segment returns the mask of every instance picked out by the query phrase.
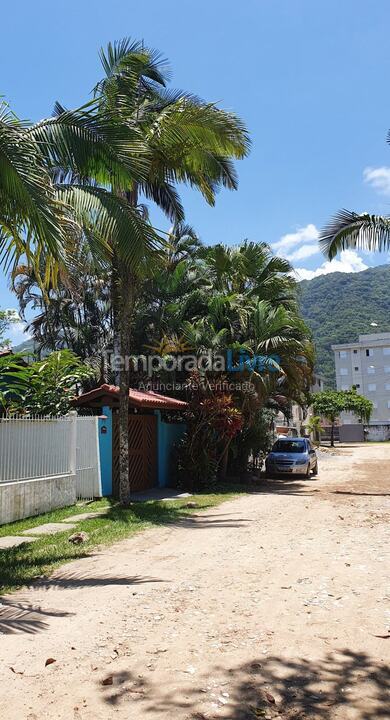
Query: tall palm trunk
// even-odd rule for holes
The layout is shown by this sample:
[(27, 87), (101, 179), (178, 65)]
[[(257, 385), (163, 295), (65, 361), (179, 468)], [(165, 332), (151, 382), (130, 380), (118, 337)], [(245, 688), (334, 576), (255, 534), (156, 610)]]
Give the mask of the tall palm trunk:
[(119, 296), (118, 311), (120, 367), (119, 372), (119, 497), (121, 505), (125, 506), (130, 503), (129, 453), (128, 430), (129, 400), (129, 358), (131, 350), (131, 336), (134, 308), (134, 277), (131, 270), (124, 264), (119, 270)]
[[(135, 291), (136, 278), (131, 267), (116, 257), (113, 264), (114, 304), (113, 314), (114, 330), (114, 355), (119, 354), (119, 369), (118, 373), (119, 389), (119, 499), (122, 506), (128, 506), (130, 502), (129, 451), (128, 427), (129, 403), (129, 359), (131, 351), (132, 337), (132, 328), (134, 319)], [(137, 207), (138, 197), (138, 191), (136, 187), (131, 191), (123, 194), (133, 207)]]

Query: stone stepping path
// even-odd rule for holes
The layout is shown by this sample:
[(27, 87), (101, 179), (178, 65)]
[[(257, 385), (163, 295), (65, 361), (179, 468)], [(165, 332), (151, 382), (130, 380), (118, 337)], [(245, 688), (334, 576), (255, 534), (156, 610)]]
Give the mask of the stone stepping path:
[(16, 536), (8, 536), (0, 537), (0, 550), (16, 547), (24, 543), (30, 543), (38, 540), (38, 537)]
[[(34, 541), (38, 540), (40, 535), (51, 535), (69, 530), (73, 530), (76, 526), (75, 522), (78, 522), (97, 517), (103, 517), (107, 515), (107, 511), (98, 511), (94, 512), (87, 512), (76, 515), (72, 515), (57, 523), (46, 523), (27, 530), (23, 531), (21, 536), (10, 536), (0, 537), (0, 550), (19, 546), (24, 543), (34, 542)], [(28, 537), (31, 535), (34, 535), (38, 537)]]
[(59, 532), (64, 532), (67, 530), (72, 530), (77, 526), (73, 523), (66, 524), (61, 522), (57, 523), (49, 523), (43, 524), (27, 530), (23, 531), (22, 534), (31, 535), (50, 535), (55, 534)]

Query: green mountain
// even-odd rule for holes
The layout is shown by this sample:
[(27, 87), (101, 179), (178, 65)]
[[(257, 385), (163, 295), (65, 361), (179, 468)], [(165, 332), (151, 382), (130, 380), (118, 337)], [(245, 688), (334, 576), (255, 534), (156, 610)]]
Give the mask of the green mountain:
[[(301, 312), (306, 322), (312, 330), (317, 352), (317, 370), (324, 375), (329, 386), (335, 386), (334, 369), (334, 355), (331, 349), (332, 344), (357, 341), (359, 334), (365, 334), (390, 331), (390, 265), (383, 265), (357, 273), (342, 273), (338, 272), (320, 276), (311, 280), (306, 280), (299, 283)], [(373, 321), (378, 326), (372, 326)]]

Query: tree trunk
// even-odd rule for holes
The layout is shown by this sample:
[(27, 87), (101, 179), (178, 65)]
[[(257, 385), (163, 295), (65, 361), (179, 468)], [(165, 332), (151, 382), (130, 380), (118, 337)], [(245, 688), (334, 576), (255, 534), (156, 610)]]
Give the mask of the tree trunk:
[(119, 332), (119, 352), (120, 358), (119, 381), (119, 494), (121, 506), (128, 506), (130, 501), (129, 455), (128, 432), (129, 397), (129, 359), (131, 348), (131, 333), (134, 309), (134, 277), (129, 267), (123, 266), (119, 272), (119, 297), (118, 310)]
[(331, 424), (331, 430), (330, 443), (331, 447), (334, 447), (334, 421), (332, 421)]
[[(114, 319), (114, 353), (119, 350), (119, 421), (119, 496), (120, 504), (126, 508), (130, 502), (129, 451), (128, 428), (129, 398), (129, 360), (131, 349), (131, 339), (134, 314), (136, 277), (134, 271), (116, 255), (113, 265), (113, 282), (117, 281), (115, 286), (113, 315)], [(122, 194), (133, 208), (138, 206), (138, 191), (136, 186), (132, 191)]]
[(229, 449), (231, 443), (231, 439), (229, 439), (224, 450), (221, 460), (220, 471), (220, 479), (225, 480), (227, 476), (228, 465)]
[(120, 380), (119, 367), (117, 364), (117, 358), (121, 356), (120, 345), (120, 291), (121, 281), (119, 275), (119, 266), (117, 253), (114, 248), (113, 254), (111, 278), (111, 296), (112, 328), (113, 332), (112, 345), (112, 352), (114, 360), (114, 368), (110, 368), (114, 370), (114, 381), (116, 385), (120, 386)]

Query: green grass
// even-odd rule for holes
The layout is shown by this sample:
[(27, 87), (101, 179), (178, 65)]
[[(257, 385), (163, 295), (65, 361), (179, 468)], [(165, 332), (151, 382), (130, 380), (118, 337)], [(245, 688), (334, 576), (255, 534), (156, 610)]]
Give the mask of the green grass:
[(47, 522), (58, 522), (78, 513), (100, 510), (107, 510), (107, 515), (79, 522), (71, 532), (85, 531), (89, 537), (88, 541), (78, 546), (68, 542), (69, 530), (49, 536), (42, 536), (35, 542), (0, 551), (0, 593), (8, 592), (29, 584), (35, 579), (45, 577), (57, 567), (74, 559), (88, 556), (96, 548), (106, 546), (132, 535), (144, 529), (174, 523), (178, 523), (195, 512), (213, 507), (246, 491), (242, 486), (227, 486), (223, 488), (218, 487), (219, 493), (209, 492), (193, 496), (189, 499), (197, 503), (197, 509), (184, 507), (189, 500), (152, 501), (135, 503), (128, 509), (123, 509), (106, 499), (90, 503), (60, 509), (35, 517), (12, 523), (0, 527), (0, 536), (19, 535), (23, 530), (27, 530)]

